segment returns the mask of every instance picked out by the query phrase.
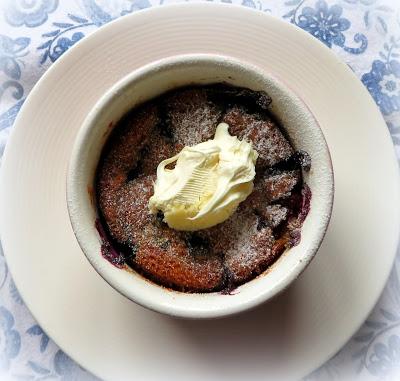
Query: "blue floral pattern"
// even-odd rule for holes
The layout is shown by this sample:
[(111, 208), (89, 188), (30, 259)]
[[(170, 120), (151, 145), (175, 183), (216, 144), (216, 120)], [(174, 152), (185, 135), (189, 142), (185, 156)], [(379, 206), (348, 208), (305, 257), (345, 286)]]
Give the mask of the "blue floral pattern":
[[(22, 99), (5, 112), (4, 113), (0, 115), (0, 131), (4, 129), (6, 129), (12, 126), (19, 111), (22, 106), (24, 99)], [(4, 147), (0, 147), (0, 155), (2, 155), (3, 150), (4, 152)]]
[(370, 92), (373, 97), (380, 108), (383, 114), (388, 115), (394, 111), (398, 111), (400, 106), (400, 65), (398, 61), (383, 62), (379, 60), (375, 60), (372, 65), (371, 71), (362, 77), (362, 81)]
[(398, 373), (400, 369), (400, 290), (398, 264), (397, 259), (388, 282), (387, 289), (388, 294), (393, 298), (393, 307), (390, 309), (377, 307), (371, 316), (365, 323), (361, 330), (353, 339), (356, 344), (355, 348), (359, 347), (352, 355), (353, 360), (359, 363), (358, 370), (360, 373), (364, 368), (372, 375), (377, 377), (384, 378)]
[(343, 32), (347, 31), (350, 27), (351, 23), (348, 19), (342, 16), (343, 8), (336, 4), (329, 7), (325, 0), (318, 0), (314, 7), (306, 6), (301, 9), (301, 13), (298, 15), (299, 9), (306, 1), (293, 0), (286, 3), (289, 4), (294, 4), (298, 3), (296, 7), (282, 17), (291, 18), (291, 22), (308, 32), (318, 39), (323, 43), (330, 48), (334, 45), (341, 47), (346, 51), (353, 54), (361, 54), (367, 49), (368, 43), (366, 36), (360, 33), (354, 34), (354, 41), (361, 44), (357, 48), (345, 46), (346, 38)]
[(392, 122), (388, 122), (387, 124), (389, 131), (391, 134), (393, 142), (396, 145), (400, 145), (400, 124), (398, 125), (393, 124)]
[(343, 11), (341, 7), (337, 5), (330, 6), (329, 8), (325, 1), (318, 1), (315, 8), (308, 7), (304, 7), (301, 14), (298, 19), (297, 25), (307, 31), (322, 42), (329, 47), (331, 48), (333, 43), (342, 47), (345, 41), (345, 35), (341, 32), (348, 30), (350, 27), (350, 22), (348, 19), (341, 17)]
[(147, 0), (135, 0), (137, 1), (133, 1), (128, 9), (124, 10), (121, 12), (121, 16), (123, 16), (139, 10), (145, 9), (151, 6), (151, 3)]
[(54, 363), (56, 372), (60, 375), (66, 376), (69, 375), (71, 376), (73, 372), (74, 367), (76, 366), (71, 360), (65, 353), (61, 351), (57, 351), (54, 358)]
[[(361, 80), (379, 107), (385, 119), (400, 158), (400, 4), (388, 0), (206, 0), (241, 5), (278, 16), (301, 28), (320, 41), (328, 48), (335, 50)], [(0, 1), (0, 12), (6, 22), (0, 26), (0, 161), (12, 125), (31, 87), (51, 64), (83, 38), (101, 26), (117, 18), (152, 6), (175, 2), (175, 0), (8, 0), (4, 3)], [(15, 380), (98, 380), (86, 372), (57, 347), (30, 315), (8, 271), (8, 267), (0, 249), (0, 380), (3, 371), (7, 371)], [(381, 301), (364, 325), (347, 346), (322, 367), (311, 374), (306, 379), (314, 381), (350, 379), (355, 380), (392, 380), (391, 375), (400, 373), (400, 253), (383, 296), (389, 299)], [(345, 373), (345, 367), (351, 368), (351, 373)]]
[(386, 343), (381, 343), (379, 342), (373, 345), (372, 352), (369, 358), (369, 364), (367, 365), (369, 370), (373, 375), (380, 376), (386, 376), (394, 373), (394, 370), (400, 367), (400, 337), (396, 335), (391, 335)]
[(374, 28), (376, 32), (382, 35), (386, 35), (388, 32), (388, 21), (393, 17), (395, 13), (395, 9), (391, 6), (389, 1), (386, 5), (379, 0), (341, 0), (340, 4), (347, 9), (355, 10), (359, 12), (363, 12), (363, 21), (365, 26), (368, 31)]
[(46, 22), (48, 18), (48, 14), (56, 10), (58, 4), (58, 0), (13, 0), (8, 2), (4, 10), (6, 20), (10, 25), (15, 26), (20, 26), (24, 25), (28, 27), (36, 27)]
[(14, 39), (4, 35), (0, 35), (0, 70), (4, 72), (9, 77), (16, 80), (20, 79), (21, 75), (21, 65), (23, 65), (20, 59), (28, 54), (28, 50), (26, 49), (30, 42), (30, 38), (26, 37), (21, 37)]
[(54, 46), (52, 50), (50, 50), (49, 55), (50, 60), (53, 62), (58, 58), (67, 50), (72, 46), (78, 41), (84, 37), (84, 34), (81, 32), (77, 32), (73, 33), (70, 39), (65, 37), (59, 38)]
[(370, 71), (362, 76), (361, 80), (367, 88), (380, 108), (383, 114), (387, 115), (400, 110), (400, 62), (392, 58), (400, 56), (394, 51), (400, 47), (400, 39), (397, 40), (392, 37), (390, 46), (386, 42), (384, 45), (384, 52), (380, 52), (381, 60), (374, 60)]
[(44, 51), (40, 60), (40, 64), (44, 64), (48, 58), (52, 62), (56, 61), (61, 55), (77, 42), (85, 36), (81, 31), (76, 31), (87, 27), (95, 25), (95, 23), (90, 21), (86, 18), (78, 16), (72, 14), (68, 14), (69, 22), (55, 22), (52, 24), (56, 29), (41, 35), (47, 40), (36, 49)]
[(2, 99), (3, 95), (7, 90), (12, 89), (11, 95), (15, 100), (19, 100), (22, 98), (24, 91), (23, 87), (18, 81), (21, 77), (21, 68), (24, 64), (22, 60), (28, 53), (27, 47), (30, 43), (30, 38), (26, 37), (20, 37), (13, 39), (5, 35), (0, 35), (0, 71), (4, 73), (7, 78), (5, 81), (0, 84), (0, 100)]
[(15, 358), (18, 354), (20, 352), (21, 342), (20, 334), (13, 328), (14, 324), (14, 319), (12, 313), (4, 307), (0, 305), (0, 369), (5, 370), (9, 369), (11, 360)]
[(49, 338), (39, 325), (35, 324), (26, 331), (29, 335), (33, 336), (37, 336), (41, 337), (40, 342), (40, 352), (43, 353), (46, 349), (48, 345), (49, 341)]

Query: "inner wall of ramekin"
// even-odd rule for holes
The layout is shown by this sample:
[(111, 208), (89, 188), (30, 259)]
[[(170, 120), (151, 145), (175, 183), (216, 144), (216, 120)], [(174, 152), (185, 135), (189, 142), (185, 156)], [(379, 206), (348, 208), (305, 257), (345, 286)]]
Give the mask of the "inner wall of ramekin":
[[(173, 59), (151, 65), (137, 71), (126, 77), (113, 87), (96, 105), (87, 118), (77, 139), (70, 170), (71, 175), (68, 200), (71, 218), (75, 233), (82, 248), (89, 260), (104, 279), (123, 294), (138, 303), (155, 310), (173, 315), (191, 317), (206, 317), (222, 315), (239, 311), (250, 307), (270, 298), (290, 283), (306, 265), (315, 253), (322, 239), (329, 219), (330, 209), (328, 197), (332, 190), (330, 160), (323, 136), (310, 112), (299, 98), (280, 82), (256, 68), (222, 57), (188, 57), (180, 59)], [(203, 294), (189, 294), (168, 290), (149, 281), (133, 271), (129, 272), (115, 268), (100, 254), (101, 240), (94, 226), (97, 215), (96, 203), (93, 203), (93, 192), (87, 191), (94, 188), (95, 173), (102, 149), (110, 133), (121, 117), (134, 107), (172, 89), (192, 85), (202, 85), (222, 82), (257, 91), (266, 91), (272, 98), (271, 111), (280, 122), (287, 133), (295, 149), (308, 151), (312, 159), (312, 170), (308, 173), (304, 173), (304, 178), (312, 192), (311, 210), (303, 226), (301, 243), (282, 256), (266, 273), (240, 286), (235, 294), (228, 297), (219, 293)]]

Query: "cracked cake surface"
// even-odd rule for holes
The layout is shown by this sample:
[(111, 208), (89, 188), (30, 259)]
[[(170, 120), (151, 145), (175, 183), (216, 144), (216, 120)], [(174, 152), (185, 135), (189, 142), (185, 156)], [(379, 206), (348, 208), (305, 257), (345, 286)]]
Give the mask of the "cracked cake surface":
[[(279, 258), (282, 253), (299, 242), (301, 226), (309, 210), (311, 194), (302, 177), (302, 170), (309, 170), (311, 163), (307, 153), (295, 151), (284, 131), (267, 110), (271, 101), (265, 93), (219, 84), (174, 90), (131, 110), (118, 123), (104, 147), (98, 167), (95, 187), (100, 218), (99, 224), (103, 240), (102, 255), (117, 266), (129, 266), (160, 285), (187, 292), (208, 292), (229, 290), (252, 279), (264, 271)], [(149, 212), (148, 202), (152, 194), (158, 163), (180, 152), (184, 146), (197, 144), (213, 137), (219, 122), (228, 123), (230, 134), (251, 142), (258, 155), (253, 192), (240, 205), (229, 219), (213, 227), (193, 232), (176, 231), (164, 223), (162, 214), (154, 215)]]

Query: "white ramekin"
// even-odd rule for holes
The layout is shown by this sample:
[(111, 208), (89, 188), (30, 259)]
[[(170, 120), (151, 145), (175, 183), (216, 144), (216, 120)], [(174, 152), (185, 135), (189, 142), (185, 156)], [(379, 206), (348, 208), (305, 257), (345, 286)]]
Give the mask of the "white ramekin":
[[(107, 91), (90, 112), (80, 129), (73, 148), (67, 178), (67, 203), (72, 226), (78, 241), (85, 255), (96, 270), (111, 286), (131, 300), (149, 309), (174, 316), (190, 318), (209, 318), (225, 316), (249, 309), (268, 300), (291, 284), (307, 266), (318, 250), (327, 229), (332, 209), (334, 189), (332, 165), (328, 148), (320, 127), (305, 103), (284, 84), (262, 69), (226, 56), (195, 54), (191, 55), (176, 56), (152, 63), (129, 74)], [(95, 227), (97, 209), (93, 199), (94, 179), (96, 169), (102, 149), (111, 131), (110, 126), (114, 126), (123, 115), (135, 106), (174, 88), (194, 84), (207, 84), (221, 82), (268, 93), (272, 100), (270, 110), (283, 126), (296, 150), (304, 150), (311, 156), (312, 164), (311, 170), (302, 174), (312, 193), (311, 208), (302, 228), (302, 237), (300, 243), (286, 252), (263, 274), (237, 288), (234, 293), (228, 295), (217, 292), (200, 294), (179, 292), (164, 288), (148, 280), (135, 272), (117, 268), (101, 256), (101, 239)]]

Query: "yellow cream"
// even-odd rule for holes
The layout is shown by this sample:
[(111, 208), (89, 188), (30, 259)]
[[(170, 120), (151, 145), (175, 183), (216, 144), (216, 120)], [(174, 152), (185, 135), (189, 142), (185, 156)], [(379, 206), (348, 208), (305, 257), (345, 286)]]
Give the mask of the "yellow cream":
[[(217, 127), (214, 139), (189, 147), (185, 147), (177, 155), (161, 162), (157, 169), (157, 177), (154, 187), (154, 194), (149, 201), (149, 209), (154, 214), (161, 210), (164, 214), (164, 220), (170, 227), (178, 230), (191, 231), (208, 228), (224, 221), (233, 214), (240, 202), (246, 199), (253, 189), (253, 181), (255, 174), (255, 165), (258, 155), (249, 142), (240, 140), (235, 136), (231, 136), (228, 131), (229, 126), (225, 123), (221, 123)], [(167, 168), (175, 163), (173, 170)]]

